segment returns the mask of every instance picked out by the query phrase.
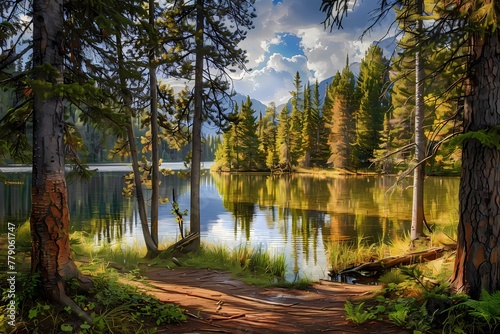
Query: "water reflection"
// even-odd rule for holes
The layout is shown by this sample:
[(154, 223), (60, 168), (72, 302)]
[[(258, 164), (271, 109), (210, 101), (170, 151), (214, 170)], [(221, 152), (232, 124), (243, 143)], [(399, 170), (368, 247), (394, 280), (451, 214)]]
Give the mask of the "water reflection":
[[(290, 275), (297, 273), (317, 279), (327, 277), (326, 243), (332, 240), (357, 239), (362, 238), (367, 242), (390, 239), (407, 232), (410, 226), (412, 189), (406, 184), (392, 189), (395, 179), (391, 177), (346, 177), (326, 178), (298, 175), (274, 176), (258, 174), (231, 175), (206, 173), (201, 180), (201, 203), (202, 239), (208, 242), (221, 243), (229, 247), (245, 245), (260, 246), (273, 252), (287, 254)], [(135, 201), (121, 196), (124, 172), (100, 172), (89, 182), (68, 184), (68, 194), (73, 231), (84, 231), (93, 237), (96, 243), (131, 243), (144, 244)], [(435, 225), (457, 222), (458, 192), (459, 178), (427, 178), (425, 186), (426, 219)], [(0, 184), (0, 225), (5, 232), (7, 222), (23, 222), (29, 218), (31, 174), (27, 173), (6, 174), (7, 181)], [(162, 176), (160, 190), (162, 197), (170, 197), (174, 189), (181, 210), (189, 208), (189, 183), (176, 175)], [(159, 235), (165, 244), (178, 239), (180, 235), (170, 203), (160, 205)], [(189, 226), (189, 217), (186, 217), (185, 226)]]

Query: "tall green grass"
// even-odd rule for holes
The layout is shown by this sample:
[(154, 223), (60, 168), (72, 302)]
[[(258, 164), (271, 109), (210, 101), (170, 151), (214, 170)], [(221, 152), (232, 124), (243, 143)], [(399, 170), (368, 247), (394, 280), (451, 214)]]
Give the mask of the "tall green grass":
[(286, 264), (286, 258), (284, 254), (271, 254), (261, 248), (252, 248), (248, 246), (244, 246), (231, 249), (223, 245), (210, 244), (203, 245), (197, 253), (190, 255), (186, 262), (188, 266), (209, 268), (214, 269), (224, 270), (240, 274), (245, 271), (257, 275), (262, 275), (272, 279), (283, 280), (285, 277), (287, 267)]
[[(345, 269), (353, 267), (361, 264), (367, 262), (379, 260), (391, 256), (398, 256), (410, 252), (436, 247), (454, 245), (456, 238), (456, 232), (451, 225), (445, 225), (440, 227), (426, 239), (412, 244), (409, 232), (403, 235), (392, 239), (387, 244), (381, 241), (376, 243), (366, 243), (367, 238), (360, 237), (356, 241), (350, 240), (342, 240), (332, 241), (326, 244), (328, 266), (335, 272), (340, 272)], [(453, 255), (450, 257), (444, 257), (430, 262), (426, 264), (421, 264), (422, 269), (428, 277), (433, 277), (437, 279), (446, 279), (451, 275), (452, 269)]]

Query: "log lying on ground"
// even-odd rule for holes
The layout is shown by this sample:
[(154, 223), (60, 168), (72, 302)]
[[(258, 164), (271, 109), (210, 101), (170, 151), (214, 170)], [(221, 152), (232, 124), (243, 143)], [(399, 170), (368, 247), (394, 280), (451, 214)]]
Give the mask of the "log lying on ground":
[[(359, 276), (360, 274), (363, 276), (374, 276), (379, 275), (383, 272), (393, 267), (408, 265), (436, 260), (442, 256), (445, 252), (456, 249), (456, 246), (447, 246), (443, 247), (436, 247), (421, 251), (414, 252), (398, 256), (390, 257), (375, 261), (362, 264), (352, 268), (346, 269), (339, 273), (340, 275), (351, 276)], [(369, 274), (362, 274), (367, 273)]]

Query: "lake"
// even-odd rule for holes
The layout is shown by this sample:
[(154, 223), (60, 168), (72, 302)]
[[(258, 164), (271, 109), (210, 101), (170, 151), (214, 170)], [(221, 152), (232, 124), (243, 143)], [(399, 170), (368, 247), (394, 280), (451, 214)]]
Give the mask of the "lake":
[[(266, 249), (273, 253), (286, 253), (289, 277), (296, 273), (313, 279), (326, 278), (329, 269), (327, 263), (326, 244), (332, 240), (357, 239), (361, 238), (369, 243), (381, 240), (387, 242), (394, 238), (408, 233), (411, 223), (412, 177), (395, 186), (396, 177), (383, 176), (340, 176), (329, 178), (316, 176), (296, 175), (271, 176), (266, 174), (219, 174), (206, 171), (201, 180), (201, 242), (218, 243), (232, 248), (247, 245)], [(93, 237), (96, 245), (104, 243), (144, 244), (135, 199), (122, 197), (124, 167), (99, 167), (101, 171), (88, 182), (76, 182), (67, 185), (72, 226), (72, 231), (84, 231)], [(425, 213), (427, 221), (432, 224), (455, 224), (458, 220), (458, 199), (459, 177), (428, 177), (425, 182)], [(0, 183), (0, 229), (6, 231), (7, 222), (19, 224), (29, 219), (31, 174), (22, 169), (15, 173), (4, 171), (5, 181)], [(177, 175), (161, 176), (160, 196), (171, 198), (174, 190), (181, 210), (189, 209), (189, 182)], [(180, 235), (170, 203), (160, 204), (159, 233), (160, 241), (164, 246), (176, 241)], [(189, 227), (189, 214), (185, 219), (185, 226)], [(146, 195), (150, 198), (150, 192), (146, 189)]]

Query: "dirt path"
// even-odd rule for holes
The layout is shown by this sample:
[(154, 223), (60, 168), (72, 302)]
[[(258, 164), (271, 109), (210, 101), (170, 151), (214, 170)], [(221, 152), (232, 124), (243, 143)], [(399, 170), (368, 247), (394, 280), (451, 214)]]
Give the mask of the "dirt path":
[(248, 285), (232, 278), (229, 274), (211, 270), (177, 269), (149, 269), (143, 274), (149, 278), (149, 291), (163, 301), (179, 304), (189, 312), (188, 322), (180, 325), (170, 325), (160, 328), (160, 333), (253, 333), (257, 334), (278, 333), (408, 333), (388, 323), (372, 322), (358, 326), (353, 325), (345, 320), (344, 305), (346, 299), (353, 299), (376, 289), (374, 286), (360, 286), (326, 282), (321, 281), (305, 291), (276, 288), (266, 289)]

